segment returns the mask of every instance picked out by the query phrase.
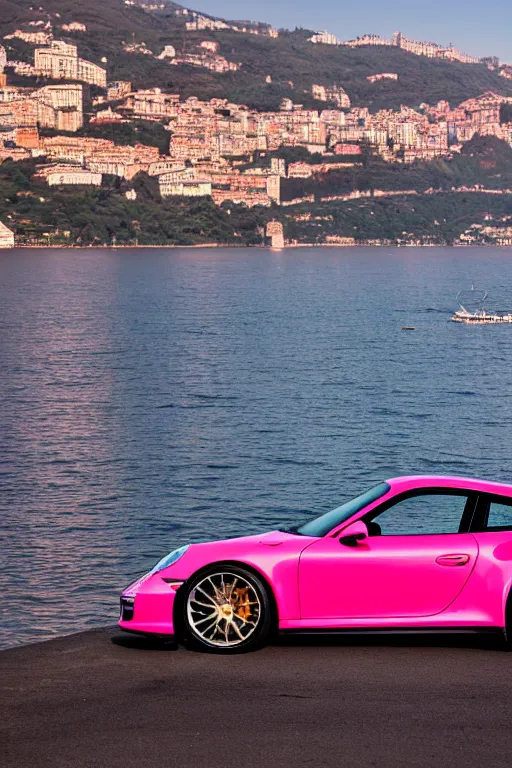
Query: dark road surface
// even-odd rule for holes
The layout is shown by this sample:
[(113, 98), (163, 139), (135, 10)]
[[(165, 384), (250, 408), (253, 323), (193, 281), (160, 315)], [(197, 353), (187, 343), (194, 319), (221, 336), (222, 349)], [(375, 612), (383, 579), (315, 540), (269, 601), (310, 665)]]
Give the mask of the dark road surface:
[(400, 768), (433, 767), (509, 768), (512, 764), (512, 656), (495, 648), (492, 643), (460, 637), (448, 641), (431, 638), (283, 641), (256, 654), (222, 657), (162, 647), (121, 635), (111, 628), (0, 652), (2, 766), (41, 768), (120, 767), (146, 768), (260, 768), (264, 766), (335, 766), (341, 768)]

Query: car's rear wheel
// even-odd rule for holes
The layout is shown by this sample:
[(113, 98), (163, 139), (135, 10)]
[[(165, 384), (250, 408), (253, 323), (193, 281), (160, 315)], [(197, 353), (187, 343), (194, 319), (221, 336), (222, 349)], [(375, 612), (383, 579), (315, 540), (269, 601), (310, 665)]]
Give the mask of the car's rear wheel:
[(506, 650), (512, 651), (512, 589), (508, 597), (506, 608), (505, 641), (504, 645)]
[(198, 650), (227, 654), (255, 650), (265, 644), (273, 628), (273, 614), (271, 602), (266, 584), (254, 573), (241, 567), (218, 564), (210, 567), (197, 574), (186, 587), (183, 603), (183, 624), (186, 644)]

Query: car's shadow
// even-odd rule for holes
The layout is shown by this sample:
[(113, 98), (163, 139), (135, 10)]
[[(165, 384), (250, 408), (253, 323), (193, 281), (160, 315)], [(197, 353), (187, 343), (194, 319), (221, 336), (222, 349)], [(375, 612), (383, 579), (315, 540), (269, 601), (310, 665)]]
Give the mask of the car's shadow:
[[(499, 651), (503, 651), (503, 642), (499, 635), (489, 634), (451, 634), (429, 633), (413, 634), (406, 633), (389, 635), (355, 634), (310, 634), (282, 634), (270, 644), (274, 647), (345, 647), (360, 648), (364, 647), (375, 648), (454, 648)], [(111, 637), (111, 642), (120, 647), (150, 651), (167, 652), (178, 650), (181, 646), (173, 640), (147, 637), (142, 635), (118, 633)]]
[(126, 648), (164, 652), (175, 651), (179, 648), (178, 643), (172, 640), (156, 637), (154, 638), (141, 635), (124, 633), (120, 633), (111, 637), (111, 642), (118, 646)]

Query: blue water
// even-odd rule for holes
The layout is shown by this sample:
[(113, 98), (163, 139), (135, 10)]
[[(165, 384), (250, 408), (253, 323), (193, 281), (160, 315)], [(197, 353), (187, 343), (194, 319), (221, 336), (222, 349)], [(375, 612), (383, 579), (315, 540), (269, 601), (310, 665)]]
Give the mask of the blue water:
[[(0, 478), (2, 627), (0, 641), (4, 647), (116, 621), (118, 591), (177, 544), (272, 529), (329, 509), (383, 478), (415, 472), (458, 473), (512, 481), (512, 327), (468, 327), (449, 322), (458, 290), (475, 282), (491, 291), (488, 309), (512, 307), (512, 249), (315, 249), (274, 251), (260, 249), (72, 251), (30, 250), (0, 252)], [(401, 331), (403, 324), (416, 326), (416, 332)]]

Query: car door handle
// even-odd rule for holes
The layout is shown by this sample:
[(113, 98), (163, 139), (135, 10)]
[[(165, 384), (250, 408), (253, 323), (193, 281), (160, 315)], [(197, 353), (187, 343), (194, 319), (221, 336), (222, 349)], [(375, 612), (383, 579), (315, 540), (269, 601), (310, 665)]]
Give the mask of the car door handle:
[(467, 554), (446, 554), (440, 556), (436, 558), (436, 563), (443, 566), (449, 566), (453, 567), (458, 566), (465, 566), (469, 561), (471, 557)]

